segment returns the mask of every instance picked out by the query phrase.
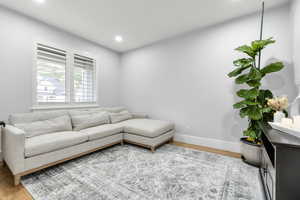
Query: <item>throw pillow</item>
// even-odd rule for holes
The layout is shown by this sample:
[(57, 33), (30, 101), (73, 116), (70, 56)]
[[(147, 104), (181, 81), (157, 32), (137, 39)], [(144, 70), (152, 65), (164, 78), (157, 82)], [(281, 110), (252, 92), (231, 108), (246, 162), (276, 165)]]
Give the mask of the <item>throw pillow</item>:
[(72, 126), (71, 121), (69, 116), (65, 115), (63, 116), (51, 119), (41, 121), (37, 121), (28, 123), (25, 123), (15, 124), (16, 127), (21, 129), (25, 131), (25, 136), (28, 138), (32, 137), (49, 133), (65, 131), (72, 131)]
[(121, 111), (123, 112), (115, 113), (111, 113), (109, 114), (110, 116), (111, 123), (116, 123), (130, 119), (133, 117), (131, 113), (127, 111)]
[(71, 116), (73, 125), (73, 129), (76, 131), (79, 131), (83, 129), (101, 125), (109, 123), (109, 116), (107, 112), (97, 112), (99, 113), (94, 113), (88, 114)]

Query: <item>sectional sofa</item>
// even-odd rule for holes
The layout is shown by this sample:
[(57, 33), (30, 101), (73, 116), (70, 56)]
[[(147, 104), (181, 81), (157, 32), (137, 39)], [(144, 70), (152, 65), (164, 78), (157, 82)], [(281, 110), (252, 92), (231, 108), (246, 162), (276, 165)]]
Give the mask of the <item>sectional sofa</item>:
[(34, 172), (63, 162), (119, 143), (123, 145), (123, 141), (150, 148), (153, 153), (156, 147), (173, 139), (175, 129), (174, 124), (166, 121), (156, 120), (150, 119), (145, 115), (131, 113), (123, 108), (114, 107), (112, 108), (98, 108), (86, 110), (67, 110), (36, 112), (10, 115), (9, 122), (4, 131), (3, 138), (3, 146), (4, 160), (14, 175), (14, 184), (18, 186), (21, 177)]

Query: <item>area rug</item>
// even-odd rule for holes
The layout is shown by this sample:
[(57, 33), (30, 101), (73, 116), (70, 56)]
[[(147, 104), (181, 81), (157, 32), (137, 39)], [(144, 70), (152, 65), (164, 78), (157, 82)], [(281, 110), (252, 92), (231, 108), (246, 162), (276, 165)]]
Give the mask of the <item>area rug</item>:
[(259, 200), (263, 199), (259, 179), (258, 169), (247, 165), (237, 159), (216, 154), (189, 149), (172, 145), (165, 145), (158, 149), (155, 153), (151, 153), (149, 150), (134, 146), (125, 145), (123, 146), (115, 146), (62, 164), (57, 166), (40, 171), (22, 178), (22, 183), (35, 200)]

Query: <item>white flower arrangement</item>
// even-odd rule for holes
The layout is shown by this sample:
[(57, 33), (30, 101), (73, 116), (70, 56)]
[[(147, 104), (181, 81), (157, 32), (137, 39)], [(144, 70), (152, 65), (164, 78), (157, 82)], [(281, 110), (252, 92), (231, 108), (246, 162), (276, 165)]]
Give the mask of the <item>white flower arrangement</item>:
[(270, 99), (268, 99), (267, 104), (270, 108), (276, 111), (282, 111), (288, 108), (288, 98), (285, 96), (281, 96), (283, 97), (277, 97)]

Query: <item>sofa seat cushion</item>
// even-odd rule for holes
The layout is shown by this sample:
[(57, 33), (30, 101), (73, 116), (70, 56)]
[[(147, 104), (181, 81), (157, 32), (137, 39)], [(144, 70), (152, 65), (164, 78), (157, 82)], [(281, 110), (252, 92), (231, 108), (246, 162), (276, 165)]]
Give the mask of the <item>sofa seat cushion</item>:
[(89, 140), (94, 140), (106, 137), (123, 132), (123, 127), (119, 125), (115, 124), (105, 124), (103, 125), (102, 125), (94, 127), (81, 130), (80, 132), (83, 133), (87, 134), (89, 138)]
[(60, 132), (41, 135), (25, 139), (25, 157), (30, 157), (45, 153), (51, 152), (57, 150), (72, 146), (88, 141), (88, 135), (80, 132), (67, 131), (65, 132)]
[(124, 132), (138, 135), (153, 138), (159, 136), (173, 129), (174, 129), (174, 124), (170, 122), (158, 120), (148, 119), (130, 119), (132, 120), (127, 120), (123, 122), (119, 123), (120, 124), (124, 127)]

